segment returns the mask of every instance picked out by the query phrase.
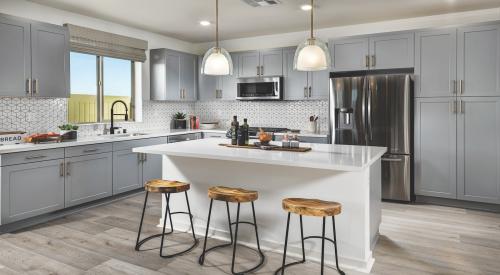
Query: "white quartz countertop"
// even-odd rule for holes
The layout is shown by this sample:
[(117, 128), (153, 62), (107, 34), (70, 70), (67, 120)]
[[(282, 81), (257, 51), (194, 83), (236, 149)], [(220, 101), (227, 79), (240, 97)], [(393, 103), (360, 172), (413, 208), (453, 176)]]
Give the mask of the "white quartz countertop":
[(202, 139), (179, 143), (167, 144), (134, 148), (134, 152), (153, 154), (158, 154), (172, 156), (222, 160), (289, 166), (344, 171), (359, 171), (365, 169), (381, 157), (386, 151), (386, 147), (357, 146), (343, 145), (319, 144), (306, 144), (302, 143), (301, 146), (313, 147), (311, 151), (302, 153), (296, 152), (271, 151), (241, 148), (231, 148), (218, 145), (229, 141), (225, 139)]
[(47, 143), (41, 144), (25, 143), (9, 145), (4, 145), (0, 146), (0, 155), (3, 154), (20, 152), (49, 149), (69, 147), (105, 143), (152, 138), (194, 133), (209, 132), (218, 132), (225, 133), (226, 130), (214, 129), (212, 130), (169, 130), (147, 131), (142, 131), (138, 133), (141, 135), (134, 135), (134, 133), (126, 134), (119, 134), (112, 136), (108, 135), (96, 136), (80, 138), (76, 141), (72, 141), (56, 143)]

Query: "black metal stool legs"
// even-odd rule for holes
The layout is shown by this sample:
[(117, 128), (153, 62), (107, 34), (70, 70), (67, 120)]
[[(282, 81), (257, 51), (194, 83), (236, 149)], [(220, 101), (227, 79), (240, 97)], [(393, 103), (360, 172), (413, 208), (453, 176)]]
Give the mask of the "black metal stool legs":
[[(146, 210), (149, 193), (149, 192), (146, 191), (146, 193), (142, 212), (141, 219), (138, 232), (135, 248), (136, 251), (139, 251), (141, 246), (146, 242), (151, 239), (156, 238), (163, 235), (159, 234), (153, 235), (142, 240), (140, 240), (143, 224), (145, 214), (145, 210)], [(171, 228), (170, 232), (164, 233), (166, 235), (173, 233), (173, 229), (171, 215), (169, 211), (167, 209), (166, 215), (168, 212), (170, 220)]]
[(273, 273), (276, 275), (280, 274), (284, 275), (284, 271), (287, 267), (298, 264), (304, 263), (306, 260), (305, 256), (304, 241), (307, 239), (321, 239), (322, 243), (321, 248), (321, 275), (325, 274), (324, 273), (324, 257), (325, 241), (328, 241), (334, 244), (335, 251), (335, 255), (336, 267), (339, 274), (345, 275), (344, 271), (341, 270), (338, 264), (337, 244), (336, 239), (335, 217), (332, 215), (333, 229), (333, 240), (329, 238), (325, 237), (326, 217), (323, 217), (322, 230), (322, 236), (312, 236), (304, 237), (303, 228), (302, 215), (300, 215), (301, 243), (302, 241), (302, 252), (303, 256), (301, 261), (296, 261), (285, 265), (286, 259), (287, 246), (289, 230), (290, 218), (291, 213), (288, 212), (287, 224), (285, 238), (284, 250), (283, 255), (282, 266)]
[[(240, 207), (240, 203), (238, 203), (237, 208), (237, 213), (236, 222), (231, 222), (229, 207), (229, 205), (226, 201), (227, 215), (228, 215), (229, 229), (231, 237), (231, 242), (229, 243), (219, 245), (206, 249), (206, 245), (208, 237), (208, 232), (213, 202), (213, 198), (210, 203), (209, 212), (207, 220), (207, 225), (205, 237), (205, 241), (203, 251), (199, 258), (199, 264), (202, 265), (204, 264), (205, 256), (206, 253), (214, 249), (225, 247), (233, 245), (233, 249), (231, 266), (231, 270), (232, 274), (243, 274), (251, 272), (261, 267), (264, 262), (265, 257), (260, 248), (260, 245), (258, 233), (258, 229), (256, 219), (255, 210), (253, 202), (252, 203), (253, 222), (239, 221)], [(234, 271), (237, 242), (239, 226), (240, 222), (241, 223), (249, 224), (254, 226), (255, 230), (257, 245), (257, 252), (259, 253), (260, 259), (259, 263), (254, 267), (244, 271), (238, 272)], [(232, 225), (236, 225), (234, 239), (232, 235)]]

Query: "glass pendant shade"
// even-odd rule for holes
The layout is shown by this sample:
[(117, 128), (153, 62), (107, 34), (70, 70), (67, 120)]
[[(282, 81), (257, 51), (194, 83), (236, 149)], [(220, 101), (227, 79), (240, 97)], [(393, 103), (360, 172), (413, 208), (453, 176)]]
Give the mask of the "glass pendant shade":
[(304, 42), (297, 47), (294, 58), (294, 69), (300, 71), (317, 71), (330, 69), (331, 65), (331, 58), (330, 53), (327, 46), (324, 42), (319, 39), (315, 38), (309, 38)]
[(213, 47), (206, 52), (203, 58), (201, 69), (201, 74), (208, 75), (233, 75), (233, 65), (231, 57), (229, 53), (223, 48)]

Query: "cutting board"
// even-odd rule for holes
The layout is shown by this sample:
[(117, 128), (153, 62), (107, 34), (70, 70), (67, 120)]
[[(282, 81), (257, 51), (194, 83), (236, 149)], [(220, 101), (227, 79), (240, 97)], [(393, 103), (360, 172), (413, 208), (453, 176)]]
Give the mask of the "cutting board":
[(262, 149), (261, 147), (254, 145), (246, 145), (242, 146), (229, 144), (218, 144), (221, 146), (232, 148), (236, 148), (255, 149), (271, 151), (278, 151), (297, 152), (306, 152), (311, 151), (311, 148), (309, 147), (288, 148), (286, 148), (279, 146), (275, 146), (271, 145), (268, 149)]

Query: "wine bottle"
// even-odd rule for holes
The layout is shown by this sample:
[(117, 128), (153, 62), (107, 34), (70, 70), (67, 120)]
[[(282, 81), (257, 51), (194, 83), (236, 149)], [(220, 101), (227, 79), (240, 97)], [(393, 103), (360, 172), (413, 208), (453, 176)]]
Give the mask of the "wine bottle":
[(237, 120), (237, 116), (233, 116), (233, 120), (231, 124), (231, 144), (233, 145), (237, 145), (238, 135), (239, 126), (239, 122)]
[(244, 122), (242, 126), (245, 140), (244, 143), (245, 145), (249, 145), (249, 126), (247, 122), (247, 118), (244, 118)]

